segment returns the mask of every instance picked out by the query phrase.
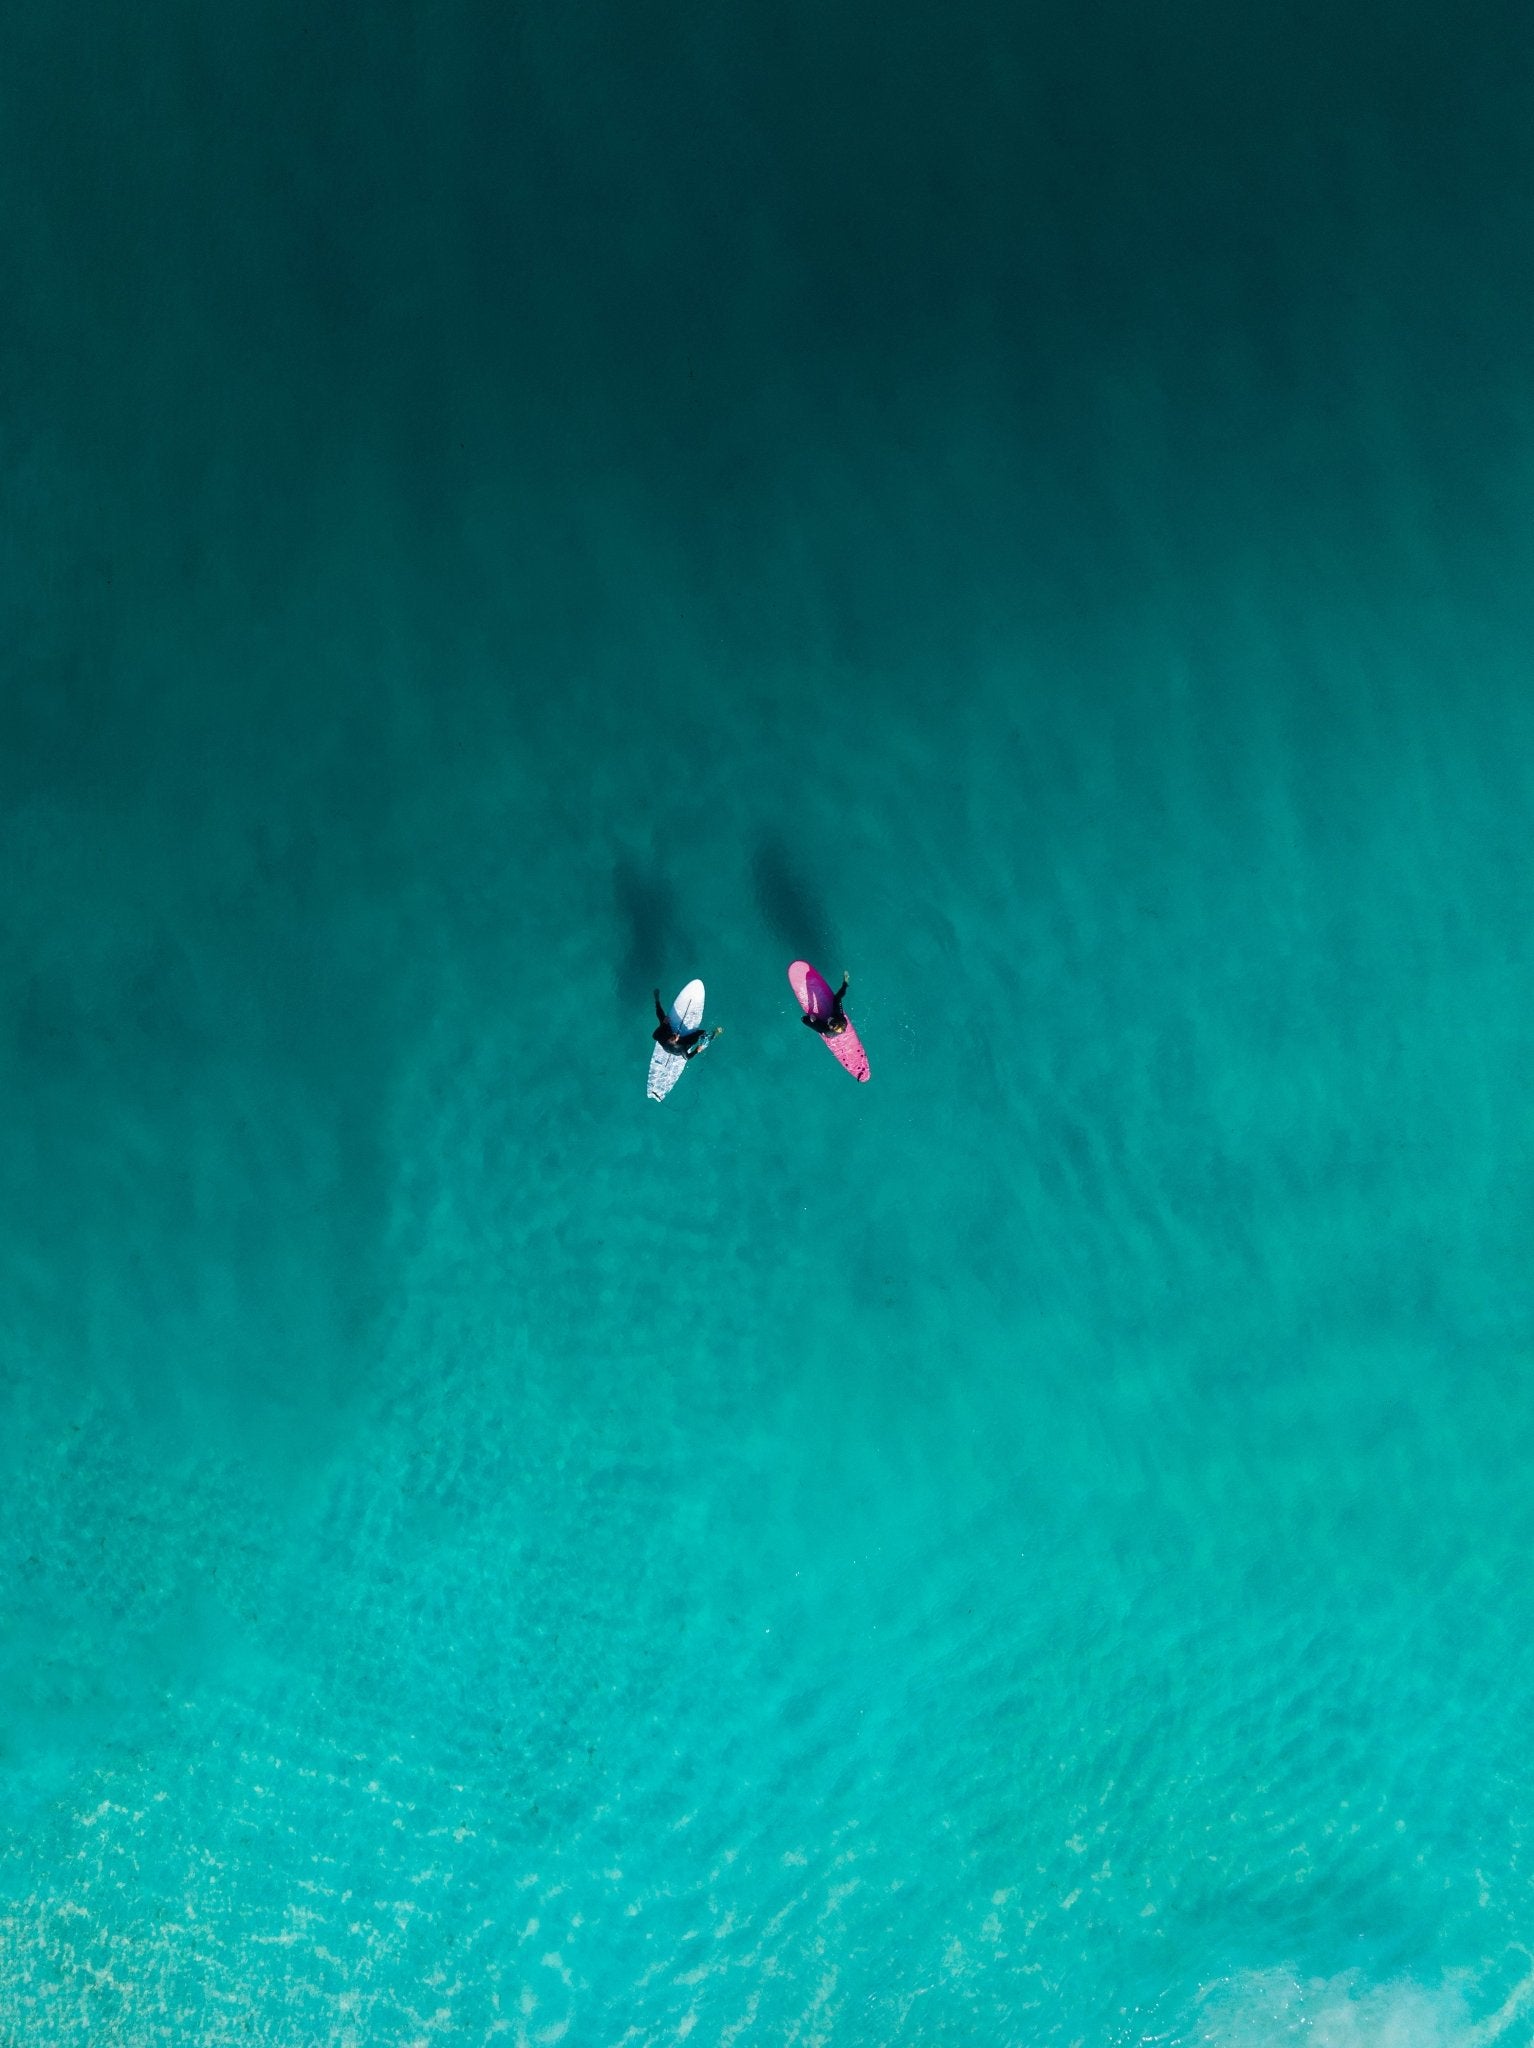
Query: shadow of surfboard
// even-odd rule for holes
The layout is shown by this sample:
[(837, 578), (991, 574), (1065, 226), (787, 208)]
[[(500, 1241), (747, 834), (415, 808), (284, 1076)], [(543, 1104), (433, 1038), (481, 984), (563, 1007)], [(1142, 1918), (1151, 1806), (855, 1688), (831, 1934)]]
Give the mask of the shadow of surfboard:
[(776, 833), (766, 833), (758, 841), (752, 864), (752, 879), (757, 908), (766, 927), (790, 958), (806, 957), (827, 973), (834, 940), (820, 900), (809, 886), (784, 841)]
[(617, 1002), (622, 1012), (650, 1011), (654, 986), (661, 985), (665, 1000), (675, 993), (675, 977), (696, 975), (694, 934), (679, 913), (677, 892), (662, 872), (625, 854), (616, 861), (613, 872), (614, 903), (622, 944), (614, 969)]

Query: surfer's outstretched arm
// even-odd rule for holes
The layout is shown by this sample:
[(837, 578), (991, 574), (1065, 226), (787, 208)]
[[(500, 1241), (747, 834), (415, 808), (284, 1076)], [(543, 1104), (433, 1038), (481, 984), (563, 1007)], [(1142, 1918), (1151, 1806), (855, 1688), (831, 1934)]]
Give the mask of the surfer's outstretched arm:
[(659, 989), (654, 990), (654, 1001), (656, 1014), (660, 1024), (664, 1027), (671, 1029), (671, 1021), (661, 1001)]

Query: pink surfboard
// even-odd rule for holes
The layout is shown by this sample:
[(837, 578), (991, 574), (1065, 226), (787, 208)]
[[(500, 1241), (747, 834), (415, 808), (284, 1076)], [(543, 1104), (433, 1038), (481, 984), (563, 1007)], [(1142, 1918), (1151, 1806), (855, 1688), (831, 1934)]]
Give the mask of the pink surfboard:
[[(805, 960), (795, 960), (788, 968), (788, 978), (802, 1009), (807, 1016), (830, 1016), (834, 1007), (834, 992), (817, 970)], [(870, 1080), (870, 1061), (849, 1019), (846, 1030), (833, 1036), (816, 1034), (841, 1065), (860, 1083)]]

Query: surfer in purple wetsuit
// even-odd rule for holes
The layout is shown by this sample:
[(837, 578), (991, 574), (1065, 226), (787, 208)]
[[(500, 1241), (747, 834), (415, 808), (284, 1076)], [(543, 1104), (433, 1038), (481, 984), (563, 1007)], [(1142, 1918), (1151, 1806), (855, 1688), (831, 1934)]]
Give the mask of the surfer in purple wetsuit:
[(700, 1028), (687, 1032), (678, 1032), (663, 1005), (658, 987), (654, 992), (655, 1009), (659, 1022), (651, 1037), (667, 1052), (689, 1061), (722, 1027), (711, 1031)]
[(850, 974), (844, 970), (841, 986), (833, 993), (833, 1009), (826, 1015), (803, 1014), (802, 1022), (823, 1036), (836, 1036), (846, 1031), (849, 1023), (843, 1009), (843, 1000), (850, 982)]

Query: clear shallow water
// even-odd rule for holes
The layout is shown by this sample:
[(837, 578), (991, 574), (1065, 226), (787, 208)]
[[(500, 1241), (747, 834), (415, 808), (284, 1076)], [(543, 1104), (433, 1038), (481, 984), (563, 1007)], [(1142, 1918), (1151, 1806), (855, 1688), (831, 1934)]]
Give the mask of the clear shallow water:
[[(1527, 171), (1514, 20), (1443, 49), (1404, 16), (1353, 31), (1195, 19), (1163, 45), (1130, 24), (767, 20), (395, 25), (256, 8), (227, 21), (6, 27), (7, 163), (36, 199), (5, 226), (19, 281), (6, 347), (3, 820), (5, 1440), (0, 2039), (49, 2042), (785, 2041), (1458, 2043), (1529, 2040), (1531, 1621), (1528, 968), (1531, 777)], [(702, 972), (727, 1035), (661, 1112), (644, 1101), (648, 989)], [(853, 981), (875, 1081), (855, 1090), (795, 1024), (783, 964), (802, 949)]]

